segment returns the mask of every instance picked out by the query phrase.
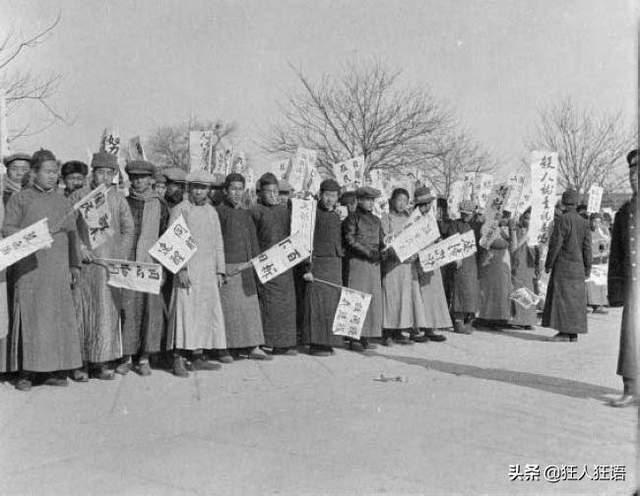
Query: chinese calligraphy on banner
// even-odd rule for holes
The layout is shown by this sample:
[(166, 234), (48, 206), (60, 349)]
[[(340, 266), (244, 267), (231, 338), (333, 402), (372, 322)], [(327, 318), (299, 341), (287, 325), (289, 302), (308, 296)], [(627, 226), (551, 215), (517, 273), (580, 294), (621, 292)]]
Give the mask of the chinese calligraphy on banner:
[(540, 301), (541, 297), (532, 292), (531, 290), (525, 287), (520, 288), (515, 290), (510, 294), (509, 298), (517, 304), (526, 309), (530, 309), (537, 306), (538, 302)]
[(402, 230), (388, 245), (393, 248), (400, 261), (403, 262), (438, 239), (440, 235), (437, 223), (431, 221), (431, 216), (425, 215), (419, 217)]
[(463, 259), (474, 254), (477, 250), (474, 232), (471, 230), (463, 234), (456, 234), (424, 249), (419, 254), (419, 258), (421, 266), (424, 272), (429, 272), (455, 261)]
[(129, 160), (146, 160), (146, 156), (141, 141), (140, 136), (135, 136), (129, 140), (128, 147)]
[(364, 185), (364, 180), (365, 160), (364, 156), (359, 156), (348, 160), (334, 164), (333, 167), (333, 172), (338, 183), (349, 190), (354, 190)]
[(10, 236), (0, 240), (0, 271), (41, 249), (51, 247), (53, 240), (49, 232), (47, 218), (45, 218)]
[(156, 243), (149, 249), (148, 253), (174, 274), (184, 267), (197, 250), (196, 240), (192, 237), (184, 218), (181, 214), (169, 227)]
[(107, 187), (103, 184), (93, 190), (76, 203), (73, 208), (79, 211), (87, 227), (89, 239), (90, 247), (94, 249), (99, 246), (110, 237), (113, 233), (110, 211), (107, 202)]
[(316, 216), (317, 202), (312, 199), (308, 200), (293, 198), (291, 200), (291, 221), (290, 232), (293, 234), (299, 233), (304, 243), (305, 248), (310, 252), (312, 251)]
[(275, 175), (278, 180), (282, 180), (285, 179), (288, 173), (290, 166), (291, 159), (288, 158), (283, 160), (278, 161), (271, 164), (270, 171)]
[(108, 272), (108, 285), (112, 287), (126, 289), (154, 294), (160, 294), (162, 268), (160, 264), (146, 263), (112, 259), (101, 259), (98, 263), (105, 266)]
[(487, 203), (493, 187), (494, 179), (491, 174), (483, 173), (477, 173), (475, 179), (472, 202), (479, 207), (484, 209)]
[(360, 339), (362, 329), (372, 297), (370, 294), (365, 293), (348, 288), (342, 286), (339, 302), (336, 311), (332, 328), (333, 335), (339, 335), (354, 339)]
[(310, 252), (307, 248), (307, 244), (300, 234), (300, 232), (286, 238), (251, 260), (251, 262), (261, 283), (265, 284), (272, 279), (285, 272), (309, 257)]
[(587, 211), (589, 213), (595, 213), (600, 211), (601, 204), (603, 193), (603, 188), (596, 185), (592, 185), (589, 190), (588, 196)]
[(550, 233), (550, 226), (552, 221), (556, 199), (556, 187), (558, 164), (558, 157), (557, 153), (534, 151), (532, 154), (531, 177), (531, 186), (532, 190), (531, 203), (532, 207), (528, 242), (530, 246), (547, 244)]
[(190, 171), (204, 170), (211, 173), (221, 172), (224, 173), (224, 171), (212, 170), (211, 166), (212, 162), (213, 131), (209, 130), (205, 131), (189, 131), (189, 157)]
[(476, 173), (471, 172), (469, 173), (465, 173), (463, 177), (463, 187), (462, 200), (474, 200), (474, 193), (478, 188), (476, 185)]
[(522, 212), (518, 209), (525, 185), (525, 174), (514, 174), (509, 177), (507, 184), (511, 186), (511, 190), (503, 208), (503, 210), (510, 212), (512, 218), (516, 218)]
[(294, 191), (303, 191), (305, 188), (308, 175), (312, 168), (315, 168), (317, 157), (317, 151), (299, 147), (293, 159), (286, 178)]
[(461, 201), (463, 200), (464, 190), (464, 181), (456, 181), (451, 184), (449, 194), (447, 200), (448, 206), (447, 210), (449, 218), (453, 220), (460, 218), (459, 206)]
[(111, 130), (105, 129), (102, 136), (100, 146), (100, 150), (108, 153), (114, 155), (118, 156), (120, 149), (120, 145), (121, 139), (118, 131), (114, 129)]
[(493, 186), (491, 194), (487, 203), (485, 214), (485, 221), (481, 229), (482, 233), (479, 245), (489, 250), (490, 244), (500, 236), (500, 222), (503, 216), (503, 212), (511, 191), (512, 187), (506, 184), (499, 184)]

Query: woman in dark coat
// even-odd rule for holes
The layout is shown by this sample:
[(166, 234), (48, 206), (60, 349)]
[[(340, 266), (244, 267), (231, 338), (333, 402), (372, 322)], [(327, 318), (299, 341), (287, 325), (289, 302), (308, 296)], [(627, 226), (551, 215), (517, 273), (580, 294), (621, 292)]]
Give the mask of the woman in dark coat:
[(545, 265), (545, 272), (551, 272), (541, 326), (550, 327), (559, 331), (552, 341), (577, 341), (577, 334), (587, 333), (586, 300), (586, 289), (585, 280), (590, 276), (591, 264), (591, 234), (588, 221), (578, 214), (576, 210), (578, 195), (574, 190), (566, 190), (562, 196), (562, 202), (565, 207), (565, 212), (554, 224)]

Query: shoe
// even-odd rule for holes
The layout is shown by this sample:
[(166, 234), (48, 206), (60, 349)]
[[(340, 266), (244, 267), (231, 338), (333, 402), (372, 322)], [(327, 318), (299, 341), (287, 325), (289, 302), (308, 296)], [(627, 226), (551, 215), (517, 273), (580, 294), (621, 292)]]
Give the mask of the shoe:
[(554, 342), (570, 342), (572, 338), (567, 334), (563, 333), (559, 333), (554, 336), (549, 338), (548, 340)]
[(89, 378), (89, 375), (86, 370), (82, 369), (76, 369), (72, 371), (72, 373), (71, 378), (76, 382), (88, 382)]
[(361, 342), (354, 340), (348, 340), (348, 349), (352, 351), (361, 352), (363, 352), (365, 349)]
[(225, 351), (219, 351), (218, 353), (217, 360), (222, 363), (227, 364), (233, 363), (233, 357), (230, 355), (228, 351), (224, 350)]
[(97, 368), (91, 372), (91, 377), (100, 380), (115, 380), (115, 375), (114, 371), (110, 370), (106, 366), (102, 366)]
[(294, 348), (281, 348), (275, 347), (274, 349), (273, 347), (272, 355), (296, 356), (298, 353), (296, 349)]
[(133, 366), (131, 361), (127, 361), (118, 365), (115, 370), (115, 374), (116, 373), (120, 375), (125, 375), (127, 374), (132, 370)]
[(413, 341), (409, 338), (403, 335), (398, 335), (393, 338), (393, 342), (397, 344), (404, 345), (414, 345)]
[(619, 398), (609, 401), (609, 405), (613, 407), (622, 408), (634, 405), (636, 402), (636, 396), (626, 393)]
[(32, 386), (32, 382), (29, 380), (25, 378), (20, 378), (15, 384), (15, 389), (25, 392), (30, 390)]
[(185, 366), (185, 361), (183, 357), (175, 357), (173, 361), (172, 370), (173, 374), (178, 377), (188, 377), (189, 373)]
[(210, 371), (215, 370), (219, 370), (222, 366), (220, 364), (207, 361), (203, 358), (197, 358), (191, 361), (191, 365), (193, 370), (208, 370)]
[(262, 360), (271, 360), (274, 358), (270, 355), (266, 354), (263, 350), (258, 347), (256, 347), (249, 351), (248, 355), (247, 355), (249, 359)]
[(410, 338), (413, 342), (420, 343), (428, 342), (428, 338), (425, 332), (420, 331), (420, 332), (411, 333)]
[(48, 377), (43, 381), (42, 385), (61, 387), (67, 387), (69, 383), (68, 382), (67, 378), (60, 377), (58, 376), (53, 376), (53, 375)]
[(139, 362), (134, 369), (137, 374), (141, 376), (148, 376), (152, 374), (152, 373), (149, 362), (147, 361), (142, 361), (144, 362)]
[(427, 331), (425, 334), (425, 338), (429, 341), (438, 342), (442, 342), (446, 341), (446, 337), (442, 335), (436, 333), (432, 331)]
[(527, 331), (533, 330), (533, 326), (529, 325), (526, 325), (522, 326), (523, 331), (524, 330), (528, 330)]
[(463, 334), (471, 334), (470, 324), (466, 324), (466, 325), (462, 322), (457, 320), (454, 324), (454, 333)]
[(391, 337), (387, 336), (382, 338), (380, 344), (383, 346), (387, 347), (391, 347), (393, 344), (393, 340)]
[(378, 348), (376, 347), (378, 346), (374, 344), (369, 341), (368, 338), (361, 338), (360, 341), (361, 346), (362, 344), (363, 350), (370, 350)]

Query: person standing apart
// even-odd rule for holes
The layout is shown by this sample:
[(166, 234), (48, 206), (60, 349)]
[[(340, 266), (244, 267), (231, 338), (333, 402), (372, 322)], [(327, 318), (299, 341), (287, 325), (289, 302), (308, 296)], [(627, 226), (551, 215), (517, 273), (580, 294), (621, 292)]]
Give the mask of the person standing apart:
[[(515, 229), (511, 234), (511, 268), (512, 286), (513, 290), (524, 288), (528, 289), (531, 293), (535, 293), (535, 280), (539, 278), (539, 266), (540, 258), (538, 246), (532, 247), (528, 246), (529, 239), (528, 234), (531, 211), (530, 206), (520, 217), (518, 224)], [(509, 325), (523, 328), (530, 331), (537, 322), (537, 311), (536, 306), (529, 308), (525, 308), (517, 303), (512, 301), (512, 317)]]

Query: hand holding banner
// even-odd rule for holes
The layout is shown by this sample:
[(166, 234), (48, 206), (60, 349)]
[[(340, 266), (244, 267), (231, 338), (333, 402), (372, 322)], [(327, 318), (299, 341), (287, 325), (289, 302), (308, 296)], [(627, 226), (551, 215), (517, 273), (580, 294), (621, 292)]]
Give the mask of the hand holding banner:
[(305, 241), (300, 233), (294, 233), (251, 260), (257, 275), (261, 283), (265, 284), (274, 278), (285, 272), (309, 257), (308, 242)]
[(105, 267), (108, 273), (108, 286), (159, 295), (161, 284), (162, 268), (160, 264), (146, 263), (123, 260), (111, 259), (97, 259), (94, 263)]
[(316, 217), (317, 202), (312, 199), (308, 200), (293, 198), (291, 200), (291, 223), (290, 232), (294, 234), (299, 233), (306, 249), (310, 252), (312, 251)]
[(423, 272), (429, 272), (455, 261), (466, 258), (474, 254), (477, 250), (474, 231), (470, 230), (463, 234), (456, 234), (424, 249), (419, 254), (419, 259)]
[(192, 236), (183, 215), (180, 215), (169, 227), (166, 231), (152, 247), (147, 251), (151, 256), (157, 260), (170, 271), (175, 274), (185, 266), (197, 250), (197, 245), (195, 240)]
[(89, 238), (90, 248), (95, 249), (110, 237), (113, 233), (111, 217), (107, 201), (107, 188), (103, 183), (73, 205), (73, 209), (78, 210), (84, 221), (87, 227)]

